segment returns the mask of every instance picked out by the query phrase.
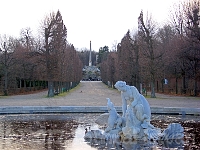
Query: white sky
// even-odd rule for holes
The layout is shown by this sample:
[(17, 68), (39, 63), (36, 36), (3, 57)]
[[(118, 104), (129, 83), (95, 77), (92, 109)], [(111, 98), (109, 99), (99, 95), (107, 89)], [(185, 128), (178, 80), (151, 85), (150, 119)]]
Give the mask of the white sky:
[(58, 8), (59, 9), (63, 18), (64, 23), (66, 26), (68, 31), (67, 40), (71, 43), (77, 48), (83, 48), (85, 47), (89, 49), (89, 41), (92, 40), (92, 50), (98, 51), (100, 47), (107, 45), (111, 50), (114, 41), (120, 42), (123, 37), (128, 30), (137, 29), (137, 19), (142, 9), (145, 14), (148, 12), (156, 22), (161, 23), (164, 21), (166, 22), (169, 18), (170, 12), (173, 8), (174, 3), (181, 0), (0, 0), (0, 6), (1, 4), (0, 13), (0, 35), (6, 35), (10, 36), (19, 37), (21, 29), (24, 28), (30, 27), (33, 33), (33, 34), (37, 34), (39, 28), (43, 19), (53, 11), (57, 12)]

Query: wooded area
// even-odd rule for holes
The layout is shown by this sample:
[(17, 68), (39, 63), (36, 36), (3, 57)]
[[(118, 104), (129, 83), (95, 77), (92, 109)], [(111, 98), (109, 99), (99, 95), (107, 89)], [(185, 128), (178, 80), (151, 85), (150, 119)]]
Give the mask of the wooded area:
[(199, 0), (193, 0), (188, 2), (179, 4), (174, 10), (171, 15), (171, 22), (160, 27), (159, 28), (150, 16), (144, 17), (142, 10), (139, 15), (138, 20), (138, 30), (132, 35), (128, 29), (128, 31), (117, 45), (117, 50), (115, 51), (106, 52), (105, 56), (102, 60), (100, 69), (103, 82), (112, 86), (119, 80), (126, 81), (130, 85), (135, 85), (141, 92), (141, 83), (143, 88), (143, 92), (147, 90), (151, 92), (151, 97), (156, 97), (155, 92), (162, 92), (180, 94), (187, 94), (195, 96), (200, 95), (200, 11), (200, 4)]
[[(136, 32), (132, 33), (128, 30), (122, 38), (120, 42), (114, 45), (114, 49), (110, 51), (108, 46), (100, 47), (99, 53), (92, 51), (92, 64), (98, 66), (101, 72), (101, 78), (103, 82), (112, 86), (119, 80), (126, 81), (127, 84), (136, 86), (141, 92), (141, 84), (144, 91), (151, 91), (151, 97), (156, 97), (155, 92), (162, 92), (180, 94), (188, 94), (196, 96), (200, 94), (200, 4), (199, 0), (192, 0), (185, 3), (181, 3), (176, 6), (171, 14), (171, 22), (170, 22), (159, 27), (148, 14), (145, 18), (143, 11), (138, 16), (138, 28)], [(89, 59), (89, 51), (85, 50), (77, 51), (72, 44), (68, 43), (67, 38), (67, 29), (63, 22), (61, 13), (59, 11), (56, 13), (52, 13), (44, 19), (41, 28), (41, 34), (37, 37), (33, 36), (29, 27), (22, 30), (19, 38), (1, 36), (0, 41), (0, 94), (5, 95), (16, 94), (31, 91), (48, 88), (48, 96), (51, 97), (61, 92), (66, 91), (78, 84), (82, 78), (82, 70), (83, 66), (88, 65)], [(96, 53), (99, 59), (96, 62)]]
[(62, 18), (61, 14), (58, 10), (57, 13), (52, 13), (44, 19), (43, 24), (41, 28), (42, 31), (40, 37), (34, 37), (31, 33), (30, 28), (22, 29), (21, 33), (20, 38), (16, 38), (3, 36), (0, 40), (1, 45), (0, 64), (0, 92), (4, 95), (17, 94), (29, 91), (32, 91), (47, 88), (48, 86), (48, 97), (51, 97), (58, 93), (66, 91), (76, 86), (80, 81), (82, 77), (82, 63), (73, 45), (67, 42), (67, 29), (64, 24)]

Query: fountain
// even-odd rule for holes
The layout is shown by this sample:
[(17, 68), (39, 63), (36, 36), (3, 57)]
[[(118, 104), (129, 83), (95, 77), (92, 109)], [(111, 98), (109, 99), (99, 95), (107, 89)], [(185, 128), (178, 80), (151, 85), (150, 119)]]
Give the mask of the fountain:
[(107, 102), (108, 113), (101, 114), (97, 113), (71, 113), (37, 114), (20, 114), (0, 115), (0, 149), (24, 149), (28, 150), (37, 149), (55, 149), (76, 150), (80, 149), (84, 150), (101, 149), (165, 149), (183, 149), (187, 150), (194, 149), (200, 149), (200, 116), (189, 116), (187, 115), (183, 116), (175, 115), (177, 116), (163, 115), (151, 115), (151, 111), (148, 103), (144, 97), (133, 87), (129, 86), (124, 82), (118, 81), (115, 86), (121, 91), (123, 103), (123, 113), (117, 113), (114, 105), (108, 97)]
[[(85, 134), (85, 139), (92, 139), (117, 140), (122, 142), (133, 141), (142, 141), (146, 142), (151, 141), (166, 140), (164, 141), (171, 140), (179, 140), (183, 139), (184, 135), (184, 130), (180, 123), (173, 123), (169, 124), (167, 128), (162, 132), (160, 128), (156, 128), (150, 123), (151, 119), (151, 112), (149, 104), (145, 97), (139, 93), (137, 89), (133, 86), (126, 85), (126, 82), (118, 81), (114, 86), (121, 92), (122, 102), (122, 117), (118, 114), (113, 104), (109, 98), (107, 98), (107, 103), (108, 113), (102, 114), (95, 122), (100, 125), (106, 124), (107, 126), (104, 132), (102, 132), (99, 130), (91, 130)], [(128, 101), (131, 103), (128, 105)]]

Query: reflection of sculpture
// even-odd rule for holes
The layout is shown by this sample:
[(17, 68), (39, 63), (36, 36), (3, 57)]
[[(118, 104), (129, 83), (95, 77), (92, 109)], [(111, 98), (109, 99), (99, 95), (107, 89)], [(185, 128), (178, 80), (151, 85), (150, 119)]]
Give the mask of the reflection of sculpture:
[[(126, 82), (121, 81), (117, 81), (119, 82), (116, 82), (115, 86), (120, 92), (121, 90), (122, 104), (122, 117), (117, 113), (112, 102), (111, 102), (109, 98), (106, 100), (108, 100), (107, 104), (108, 110), (109, 113), (105, 115), (100, 116), (97, 120), (104, 120), (100, 118), (103, 118), (103, 116), (105, 121), (105, 116), (107, 115), (107, 127), (102, 135), (105, 139), (109, 139), (111, 137), (119, 138), (122, 142), (124, 141), (131, 140), (141, 140), (145, 141), (150, 140), (157, 140), (182, 139), (183, 137), (183, 128), (180, 124), (176, 123), (174, 124), (170, 124), (167, 129), (166, 128), (162, 134), (160, 128), (155, 128), (154, 126), (150, 124), (151, 114), (150, 107), (148, 102), (143, 95), (140, 94), (137, 89), (133, 86), (126, 85)], [(130, 105), (127, 105), (128, 101), (130, 101)], [(90, 138), (95, 138), (94, 136), (90, 136)], [(84, 137), (88, 137), (87, 135)]]
[(86, 132), (86, 133), (84, 137), (84, 138), (89, 139), (105, 139), (105, 135), (102, 134), (101, 131), (97, 130), (93, 130)]

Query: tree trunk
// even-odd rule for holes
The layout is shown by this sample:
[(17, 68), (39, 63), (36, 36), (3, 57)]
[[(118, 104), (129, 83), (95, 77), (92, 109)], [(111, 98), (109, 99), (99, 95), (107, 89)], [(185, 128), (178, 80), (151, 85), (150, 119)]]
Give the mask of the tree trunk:
[(24, 88), (26, 91), (26, 80), (24, 78)]
[(154, 82), (151, 82), (151, 98), (156, 98), (155, 91), (155, 87)]
[(159, 84), (157, 80), (157, 92), (159, 92)]
[(176, 85), (176, 94), (178, 94), (178, 80), (176, 68), (175, 66), (175, 72), (176, 82), (175, 87)]
[(50, 32), (49, 30), (48, 32), (48, 28), (45, 28), (45, 40), (46, 56), (46, 66), (47, 72), (48, 88), (48, 95), (46, 96), (50, 97), (54, 97), (54, 82), (52, 80), (53, 77), (50, 63), (50, 58), (49, 47), (48, 40)]
[(5, 68), (5, 81), (4, 94), (6, 97), (8, 94), (8, 78), (7, 65)]
[(20, 83), (19, 87), (21, 90), (22, 86), (22, 80), (20, 78), (20, 82), (19, 85)]
[(61, 81), (59, 81), (59, 93), (63, 93), (63, 85)]
[(48, 81), (48, 97), (54, 97), (54, 86), (53, 81)]
[[(183, 87), (182, 92), (184, 94), (186, 94), (186, 79), (184, 74), (182, 78), (182, 83)], [(184, 73), (185, 75), (185, 72)]]
[(8, 94), (8, 71), (7, 58), (7, 50), (5, 45), (6, 45), (4, 41), (5, 56), (5, 71), (4, 69), (5, 73), (5, 80), (4, 91), (4, 95), (7, 96)]
[(194, 95), (192, 96), (197, 96), (198, 95), (197, 92), (197, 79), (195, 79), (194, 82)]
[(54, 88), (56, 93), (60, 92), (59, 91), (59, 88), (58, 81), (55, 81), (54, 84)]

